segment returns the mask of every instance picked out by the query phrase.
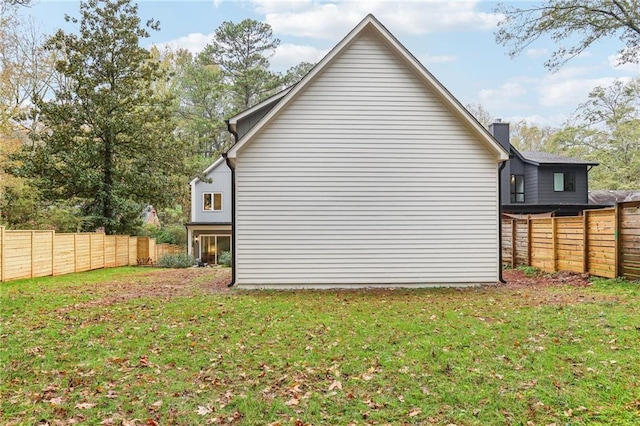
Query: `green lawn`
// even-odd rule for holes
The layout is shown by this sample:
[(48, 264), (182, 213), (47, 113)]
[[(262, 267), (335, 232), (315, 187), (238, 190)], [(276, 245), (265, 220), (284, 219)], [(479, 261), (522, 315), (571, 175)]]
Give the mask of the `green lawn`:
[(1, 283), (0, 361), (2, 365), (0, 424), (7, 425), (59, 424), (152, 425), (246, 424), (299, 425), (391, 424), (522, 425), (640, 424), (640, 285), (601, 280), (588, 287), (564, 286), (507, 286), (454, 290), (247, 292), (225, 290), (226, 271), (205, 269), (167, 270), (120, 268), (65, 276)]

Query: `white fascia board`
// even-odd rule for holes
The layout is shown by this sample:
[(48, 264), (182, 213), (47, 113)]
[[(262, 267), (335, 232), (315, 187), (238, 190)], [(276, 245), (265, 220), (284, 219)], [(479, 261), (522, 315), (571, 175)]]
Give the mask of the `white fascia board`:
[[(224, 162), (224, 159), (225, 158), (221, 157), (205, 169), (202, 173), (202, 175), (206, 176), (207, 175), (213, 170), (219, 166), (220, 164)], [(194, 186), (197, 181), (200, 181), (199, 177), (195, 177), (190, 183), (190, 185)]]

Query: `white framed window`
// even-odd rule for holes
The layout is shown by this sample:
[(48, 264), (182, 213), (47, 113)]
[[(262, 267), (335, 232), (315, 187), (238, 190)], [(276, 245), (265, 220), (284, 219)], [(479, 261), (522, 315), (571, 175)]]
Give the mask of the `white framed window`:
[(222, 200), (222, 193), (216, 192), (212, 193), (203, 193), (203, 211), (221, 211), (223, 207)]

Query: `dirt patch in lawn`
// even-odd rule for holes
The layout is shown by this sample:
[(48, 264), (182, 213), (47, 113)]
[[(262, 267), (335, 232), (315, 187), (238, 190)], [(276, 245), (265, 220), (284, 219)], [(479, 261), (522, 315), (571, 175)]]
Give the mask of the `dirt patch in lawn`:
[(505, 279), (507, 287), (514, 288), (526, 287), (526, 288), (559, 286), (586, 287), (591, 285), (588, 274), (569, 272), (564, 271), (552, 274), (546, 274), (542, 273), (535, 276), (528, 276), (522, 271), (514, 269), (503, 270), (503, 278)]
[[(102, 283), (98, 286), (82, 286), (74, 287), (73, 291), (86, 296), (92, 296), (92, 300), (71, 305), (61, 309), (62, 311), (99, 306), (106, 306), (132, 299), (148, 297), (161, 298), (186, 297), (211, 294), (230, 294), (232, 290), (226, 287), (231, 280), (231, 268), (188, 268), (186, 269), (154, 269), (144, 273), (124, 277), (120, 279)], [(535, 276), (528, 276), (521, 270), (505, 270), (503, 274), (506, 284), (486, 287), (483, 291), (501, 294), (521, 295), (534, 304), (553, 303), (567, 303), (584, 301), (583, 296), (573, 293), (554, 292), (543, 291), (555, 287), (587, 287), (591, 285), (588, 274), (563, 272), (552, 274), (539, 274)]]
[[(598, 301), (607, 301), (615, 304), (621, 300), (618, 296), (601, 294), (582, 290), (592, 285), (588, 274), (563, 271), (551, 274), (541, 273), (534, 276), (528, 276), (521, 270), (504, 270), (503, 274), (506, 284), (496, 286), (492, 293), (493, 297), (500, 295), (511, 299), (514, 306), (538, 306), (542, 305), (557, 306), (584, 303), (592, 303)], [(488, 291), (492, 291), (490, 286)]]
[(230, 289), (226, 286), (231, 280), (231, 268), (187, 268), (185, 269), (155, 269), (145, 273), (128, 276), (122, 279), (102, 283), (98, 286), (80, 286), (73, 288), (78, 294), (94, 296), (94, 300), (73, 304), (58, 311), (68, 311), (80, 308), (86, 308), (102, 306), (108, 306), (131, 299), (148, 297), (163, 298), (184, 297), (198, 295), (230, 293)]

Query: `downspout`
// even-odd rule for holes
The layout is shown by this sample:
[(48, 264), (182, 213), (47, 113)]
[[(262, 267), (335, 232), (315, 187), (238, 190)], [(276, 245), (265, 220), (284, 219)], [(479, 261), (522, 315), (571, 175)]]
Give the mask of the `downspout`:
[(498, 194), (499, 214), (498, 222), (499, 226), (498, 228), (499, 246), (498, 244), (499, 254), (498, 258), (499, 266), (499, 282), (506, 284), (506, 279), (505, 281), (503, 277), (502, 250), (502, 179), (501, 175), (503, 170), (506, 165), (508, 160), (501, 163), (498, 169), (498, 186), (499, 190)]
[[(232, 164), (226, 153), (222, 153), (222, 157), (224, 158), (227, 165), (231, 171), (231, 195), (232, 199), (231, 210), (231, 223), (232, 231), (231, 235), (232, 255), (232, 273), (231, 280), (227, 285), (229, 288), (235, 285), (236, 279), (236, 217), (235, 208), (236, 204), (235, 185), (235, 168)], [(234, 143), (237, 143), (238, 137), (235, 124), (231, 124), (228, 120), (226, 120), (228, 131), (234, 135)]]

